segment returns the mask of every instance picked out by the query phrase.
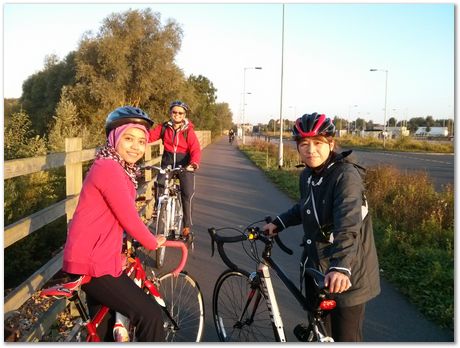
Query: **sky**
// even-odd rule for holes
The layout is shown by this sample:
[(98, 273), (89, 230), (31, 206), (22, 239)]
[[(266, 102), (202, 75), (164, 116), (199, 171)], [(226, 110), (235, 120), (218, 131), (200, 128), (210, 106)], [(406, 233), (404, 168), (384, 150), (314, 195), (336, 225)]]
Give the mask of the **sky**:
[(283, 5), (279, 3), (138, 3), (3, 3), (3, 97), (8, 98), (21, 97), (22, 83), (31, 75), (43, 69), (45, 56), (55, 53), (61, 60), (71, 51), (77, 49), (82, 36), (86, 31), (98, 32), (104, 19), (110, 14), (148, 7), (160, 13), (163, 25), (169, 19), (175, 20), (183, 29), (182, 45), (175, 62), (187, 75), (202, 75), (208, 78), (217, 90), (217, 102), (227, 102), (232, 110), (234, 122), (267, 123), (271, 119), (285, 118), (293, 120), (305, 113), (317, 112), (352, 120), (358, 117), (382, 124), (385, 116), (385, 95), (387, 120), (391, 117), (401, 120), (431, 115), (436, 119), (454, 118), (454, 46), (454, 3), (334, 3), (326, 4), (289, 2), (284, 5), (284, 31), (283, 26)]

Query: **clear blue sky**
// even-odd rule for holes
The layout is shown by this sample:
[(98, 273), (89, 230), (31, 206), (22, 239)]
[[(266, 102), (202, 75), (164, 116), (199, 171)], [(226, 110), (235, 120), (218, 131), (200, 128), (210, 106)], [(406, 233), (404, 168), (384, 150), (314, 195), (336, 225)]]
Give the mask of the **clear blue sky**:
[[(314, 111), (353, 119), (359, 117), (383, 124), (385, 95), (385, 72), (369, 72), (372, 68), (388, 70), (387, 116), (399, 119), (431, 115), (436, 119), (454, 117), (454, 4), (418, 3), (374, 3), (336, 4), (288, 3), (285, 7), (284, 46), (283, 117), (290, 119)], [(77, 48), (82, 34), (86, 31), (98, 32), (103, 19), (113, 12), (149, 7), (160, 14), (164, 24), (168, 18), (175, 19), (183, 28), (184, 33), (181, 51), (176, 58), (176, 62), (186, 75), (204, 75), (212, 81), (217, 90), (218, 101), (229, 103), (236, 122), (241, 122), (244, 67), (261, 66), (262, 70), (246, 69), (246, 98), (245, 121), (267, 123), (270, 118), (278, 119), (280, 115), (282, 32), (282, 5), (277, 3), (228, 3), (134, 4), (82, 3), (78, 4), (38, 3), (21, 4), (3, 3), (4, 76), (3, 95), (8, 98), (21, 96), (23, 80), (42, 69), (45, 55), (56, 54), (61, 58)]]

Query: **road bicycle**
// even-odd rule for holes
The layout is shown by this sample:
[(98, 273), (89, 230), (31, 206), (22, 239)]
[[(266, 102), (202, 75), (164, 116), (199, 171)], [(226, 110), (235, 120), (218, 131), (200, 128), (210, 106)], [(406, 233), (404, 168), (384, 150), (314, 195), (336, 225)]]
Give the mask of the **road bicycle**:
[[(189, 275), (183, 269), (186, 263), (188, 255), (188, 250), (184, 243), (177, 241), (165, 241), (165, 247), (180, 248), (182, 255), (180, 262), (176, 269), (159, 277), (151, 269), (151, 275), (147, 277), (147, 273), (142, 264), (140, 257), (135, 253), (141, 247), (137, 241), (127, 243), (127, 257), (128, 265), (125, 271), (137, 284), (159, 304), (163, 312), (165, 338), (166, 342), (199, 342), (202, 338), (204, 327), (204, 306), (203, 297), (198, 283)], [(63, 298), (74, 303), (86, 330), (77, 334), (77, 341), (100, 342), (101, 339), (96, 330), (109, 311), (108, 307), (102, 306), (96, 314), (91, 318), (79, 295), (80, 286), (87, 283), (91, 280), (90, 276), (84, 275), (74, 281), (54, 286), (41, 291), (40, 296), (45, 297)], [(135, 328), (130, 325), (127, 329), (131, 340), (135, 341)]]
[[(312, 268), (306, 268), (306, 276), (311, 277), (315, 286), (315, 298), (307, 299), (270, 255), (275, 242), (285, 252), (292, 255), (292, 251), (281, 241), (278, 235), (271, 237), (266, 236), (256, 224), (271, 221), (267, 218), (251, 224), (242, 231), (236, 228), (226, 227), (217, 229), (213, 227), (208, 229), (212, 242), (212, 257), (214, 253), (215, 243), (220, 256), (229, 269), (223, 272), (217, 280), (214, 288), (212, 301), (213, 311), (213, 319), (219, 340), (227, 342), (273, 341), (286, 342), (285, 332), (279, 307), (276, 298), (270, 274), (270, 269), (274, 270), (280, 279), (307, 313), (308, 325), (298, 324), (294, 330), (295, 335), (299, 341), (316, 342), (333, 342), (332, 338), (326, 332), (324, 320), (327, 315), (336, 305), (324, 285), (324, 274)], [(241, 269), (230, 260), (224, 249), (224, 244), (248, 241), (250, 245), (250, 251), (242, 242), (244, 251), (258, 264), (256, 272), (251, 272)], [(264, 246), (260, 259), (256, 241), (262, 242)], [(218, 231), (233, 231), (238, 233), (231, 236), (225, 236)]]
[[(155, 218), (155, 229), (154, 233), (157, 235), (164, 235), (170, 240), (178, 240), (182, 238), (183, 216), (183, 209), (180, 190), (181, 191), (178, 175), (186, 169), (181, 167), (173, 168), (169, 166), (163, 169), (157, 166), (146, 166), (142, 169), (149, 170), (154, 170), (158, 173), (164, 175), (164, 190), (160, 193), (160, 189), (157, 181), (154, 185), (156, 201), (154, 214)], [(161, 247), (156, 250), (156, 265), (158, 269), (162, 268), (165, 260), (166, 248)], [(194, 249), (193, 238), (190, 244), (192, 249)]]

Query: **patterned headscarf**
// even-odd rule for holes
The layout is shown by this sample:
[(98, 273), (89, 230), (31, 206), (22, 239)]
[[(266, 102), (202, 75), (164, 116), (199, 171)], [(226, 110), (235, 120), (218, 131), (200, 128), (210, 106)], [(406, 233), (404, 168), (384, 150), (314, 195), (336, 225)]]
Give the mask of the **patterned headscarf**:
[(122, 134), (129, 128), (134, 127), (143, 130), (146, 134), (148, 140), (148, 133), (145, 127), (141, 125), (137, 124), (130, 123), (130, 124), (123, 125), (112, 130), (109, 134), (105, 146), (99, 149), (96, 155), (96, 159), (110, 159), (115, 161), (119, 163), (123, 168), (126, 173), (130, 178), (134, 185), (137, 190), (138, 186), (137, 179), (141, 174), (140, 168), (136, 163), (130, 164), (123, 160), (122, 158), (115, 149)]

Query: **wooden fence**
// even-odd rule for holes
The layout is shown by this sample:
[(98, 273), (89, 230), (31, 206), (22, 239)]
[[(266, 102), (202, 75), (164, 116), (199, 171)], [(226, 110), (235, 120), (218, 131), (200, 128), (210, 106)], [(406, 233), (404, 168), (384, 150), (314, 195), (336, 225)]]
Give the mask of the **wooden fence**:
[[(65, 215), (68, 223), (71, 219), (76, 208), (83, 180), (83, 163), (90, 160), (94, 159), (97, 149), (82, 149), (82, 138), (66, 138), (65, 143), (65, 153), (55, 153), (39, 157), (11, 160), (4, 162), (4, 180), (64, 166), (66, 170), (66, 195), (65, 199), (5, 227), (4, 232), (4, 248), (5, 248), (30, 235), (42, 227)], [(60, 270), (62, 265), (63, 250), (50, 260), (4, 298), (4, 321), (10, 316), (39, 290)], [(38, 341), (56, 320), (56, 316), (66, 308), (68, 301), (64, 300), (57, 300), (47, 312), (42, 315), (27, 333), (21, 333), (20, 341)], [(139, 187), (138, 195), (144, 195), (146, 204), (139, 213), (149, 220), (153, 214), (152, 186), (154, 181), (150, 170), (145, 172), (145, 184)], [(147, 147), (145, 155), (145, 165), (159, 164), (163, 150), (161, 139)], [(196, 131), (202, 149), (211, 143), (211, 131)], [(152, 149), (158, 155), (152, 159)]]

